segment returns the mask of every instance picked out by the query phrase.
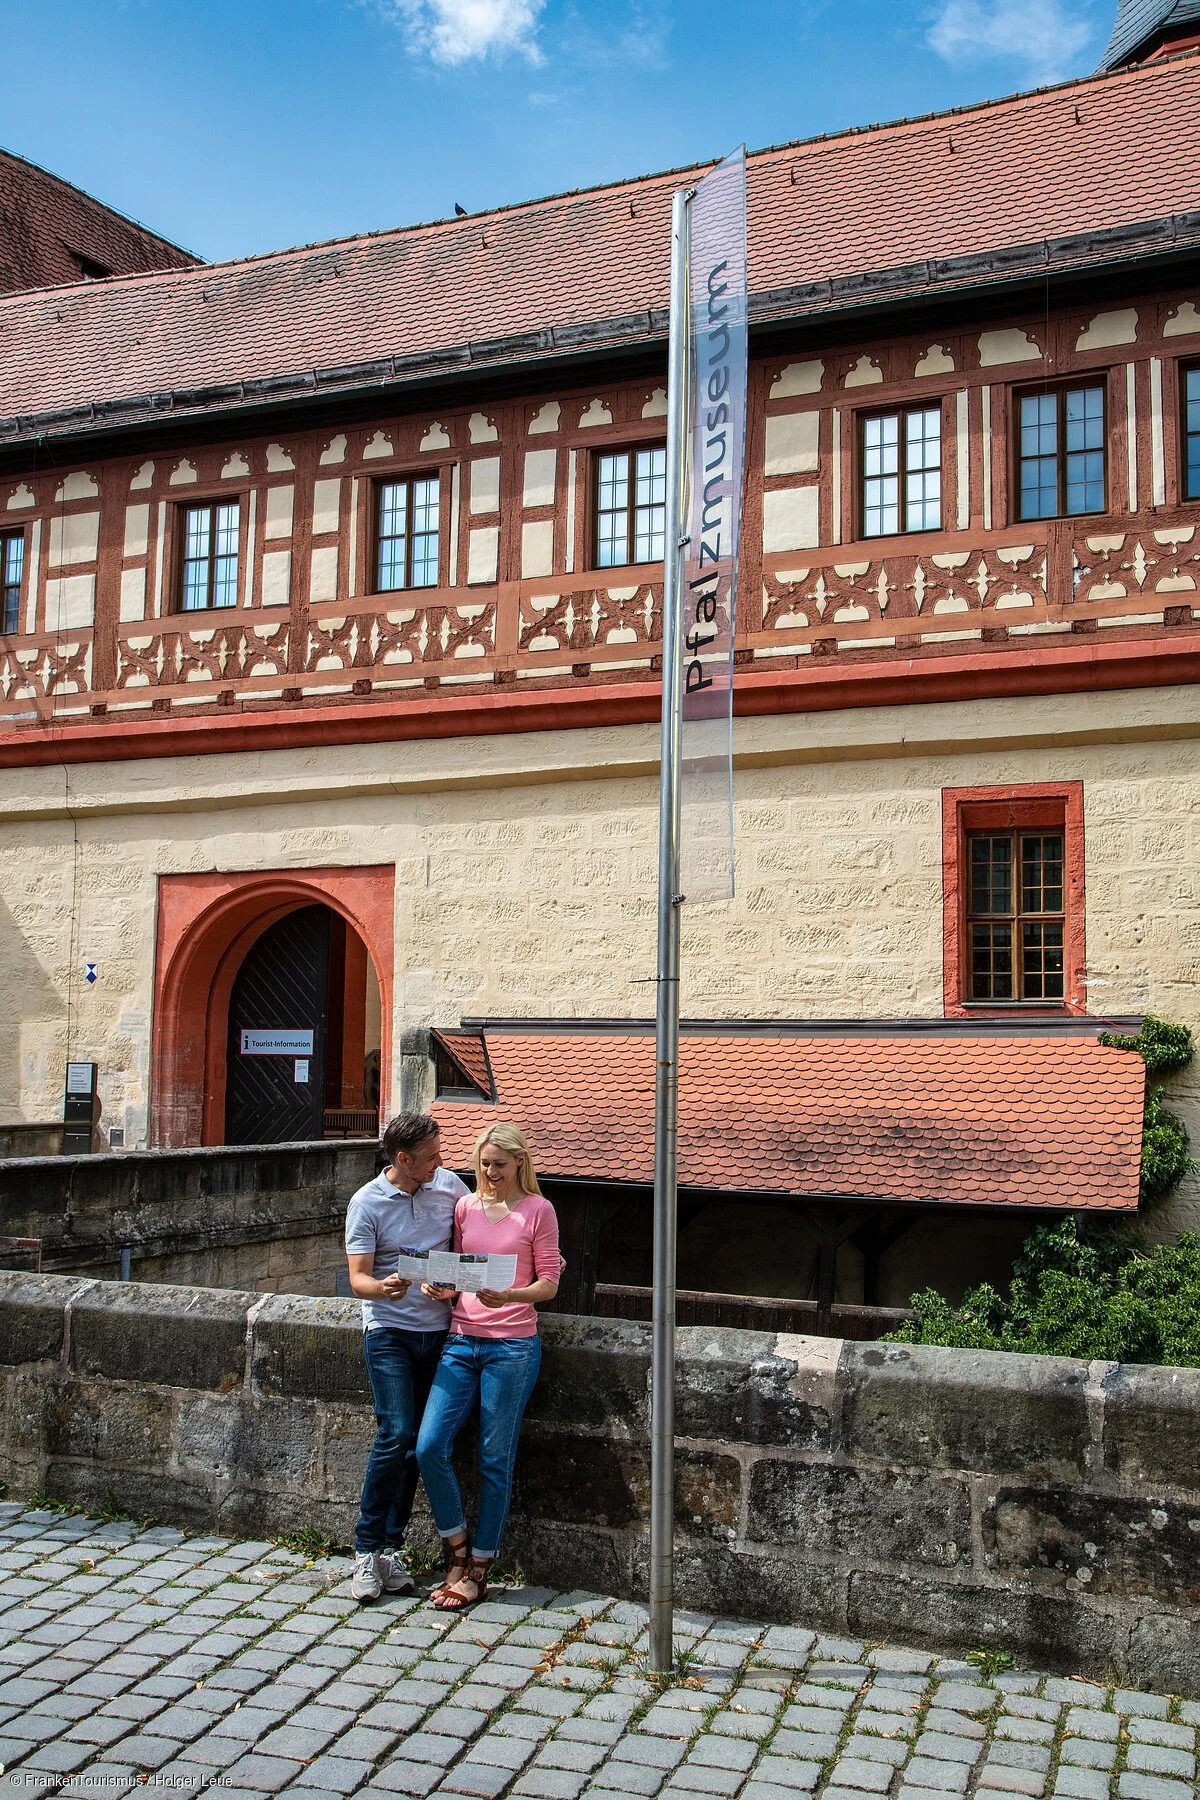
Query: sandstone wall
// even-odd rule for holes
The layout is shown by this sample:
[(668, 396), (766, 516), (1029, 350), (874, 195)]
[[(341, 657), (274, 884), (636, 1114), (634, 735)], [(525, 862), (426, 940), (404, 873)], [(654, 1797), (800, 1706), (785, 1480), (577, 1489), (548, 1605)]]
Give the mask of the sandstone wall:
[[(158, 876), (168, 873), (396, 864), (393, 1042), (406, 1026), (455, 1023), (462, 1014), (647, 1015), (653, 1007), (657, 732), (630, 727), (10, 771), (0, 852), (0, 985), (16, 999), (0, 1020), (0, 1119), (49, 1119), (59, 1114), (66, 1048), (100, 1062), (104, 1124), (124, 1127), (128, 1147), (146, 1142)], [(933, 1017), (942, 1014), (942, 788), (1073, 779), (1084, 782), (1088, 998), (1093, 1012), (1152, 1011), (1200, 1026), (1200, 774), (1196, 753), (1200, 700), (1186, 687), (745, 719), (736, 722), (739, 897), (685, 913), (684, 1013), (710, 1017)], [(1200, 1139), (1200, 1075), (1177, 1083), (1181, 1113)], [(1172, 1226), (1200, 1217), (1193, 1183), (1165, 1215)], [(85, 961), (97, 963), (96, 985), (82, 981)]]
[[(1195, 1694), (1200, 1676), (1200, 1373), (695, 1328), (679, 1332), (676, 1525), (679, 1601), (721, 1612), (968, 1649), (985, 1642), (1037, 1663)], [(62, 1499), (93, 1503), (111, 1492), (125, 1509), (187, 1526), (260, 1536), (310, 1524), (347, 1539), (373, 1430), (355, 1304), (3, 1274), (0, 1278), (1, 1473), (17, 1496), (41, 1486)], [(547, 1354), (523, 1434), (507, 1554), (534, 1578), (632, 1596), (645, 1592), (648, 1486), (648, 1326), (560, 1317), (543, 1321)]]

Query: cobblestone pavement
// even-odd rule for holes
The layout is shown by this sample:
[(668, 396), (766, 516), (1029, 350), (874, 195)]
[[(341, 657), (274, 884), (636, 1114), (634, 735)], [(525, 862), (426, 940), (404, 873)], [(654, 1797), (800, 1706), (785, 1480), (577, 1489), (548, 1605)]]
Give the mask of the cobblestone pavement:
[(984, 1676), (964, 1661), (820, 1636), (803, 1628), (746, 1625), (685, 1613), (678, 1620), (685, 1670), (665, 1691), (639, 1671), (646, 1615), (640, 1607), (594, 1595), (511, 1587), (458, 1620), (402, 1595), (360, 1608), (347, 1595), (347, 1560), (313, 1561), (275, 1546), (2, 1507), (0, 1518), (0, 1793), (114, 1796), (140, 1790), (248, 1799), (252, 1796), (446, 1795), (464, 1800), (804, 1800), (964, 1800), (1041, 1800), (1193, 1800), (1199, 1703), (1022, 1671)]

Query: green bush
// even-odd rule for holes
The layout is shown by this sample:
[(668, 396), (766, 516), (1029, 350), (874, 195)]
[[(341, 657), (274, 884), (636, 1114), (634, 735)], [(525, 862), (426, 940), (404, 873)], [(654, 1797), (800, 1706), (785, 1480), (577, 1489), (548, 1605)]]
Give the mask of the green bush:
[(1137, 1036), (1101, 1033), (1098, 1041), (1104, 1045), (1138, 1054), (1145, 1063), (1148, 1081), (1143, 1120), (1140, 1196), (1142, 1205), (1152, 1204), (1170, 1192), (1184, 1175), (1198, 1166), (1190, 1156), (1187, 1130), (1164, 1106), (1159, 1078), (1185, 1067), (1192, 1059), (1194, 1047), (1191, 1029), (1147, 1015)]
[(956, 1308), (933, 1289), (912, 1296), (916, 1319), (888, 1337), (887, 1341), (1071, 1356), (1079, 1358), (1200, 1367), (1200, 1236), (1188, 1232), (1174, 1246), (1160, 1245), (1148, 1251), (1137, 1236), (1077, 1224), (1073, 1217), (1033, 1232), (1016, 1263), (1007, 1298), (986, 1284), (970, 1291)]

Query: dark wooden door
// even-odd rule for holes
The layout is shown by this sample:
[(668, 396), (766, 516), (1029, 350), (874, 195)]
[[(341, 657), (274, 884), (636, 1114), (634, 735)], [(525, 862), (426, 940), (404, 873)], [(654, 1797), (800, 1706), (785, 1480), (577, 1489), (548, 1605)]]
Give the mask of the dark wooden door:
[[(330, 909), (319, 904), (291, 912), (266, 931), (249, 950), (235, 981), (230, 1000), (225, 1141), (230, 1144), (255, 1144), (318, 1140), (323, 1134), (326, 1042), (329, 1000)], [(243, 1032), (312, 1033), (312, 1054), (243, 1054)]]

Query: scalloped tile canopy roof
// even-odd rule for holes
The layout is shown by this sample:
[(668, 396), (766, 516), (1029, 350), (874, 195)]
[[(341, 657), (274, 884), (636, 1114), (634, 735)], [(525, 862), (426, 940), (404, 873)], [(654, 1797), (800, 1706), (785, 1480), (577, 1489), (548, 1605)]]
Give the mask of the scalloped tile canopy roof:
[[(684, 1035), (680, 1046), (679, 1185), (735, 1193), (772, 1192), (798, 1196), (871, 1198), (909, 1203), (1134, 1212), (1138, 1203), (1145, 1069), (1139, 1057), (1089, 1039), (856, 1036), (740, 1035), (734, 1025), (728, 1032)], [(579, 1180), (653, 1182), (655, 1046), (653, 1033), (576, 1029), (560, 1032), (487, 1031), (485, 1035), (497, 1096), (496, 1104), (440, 1101), (432, 1109), (441, 1124), (445, 1162), (468, 1167), (474, 1138), (490, 1123), (509, 1119), (527, 1132), (540, 1173)]]

